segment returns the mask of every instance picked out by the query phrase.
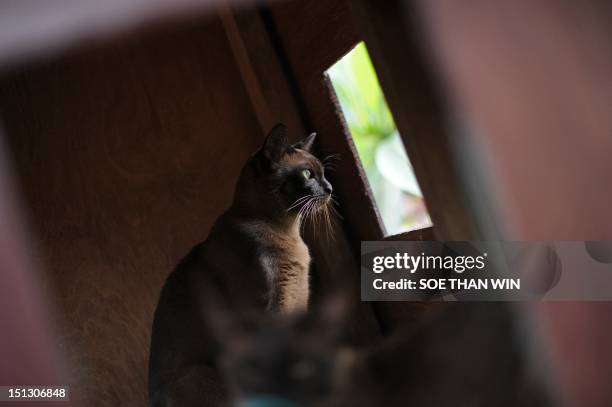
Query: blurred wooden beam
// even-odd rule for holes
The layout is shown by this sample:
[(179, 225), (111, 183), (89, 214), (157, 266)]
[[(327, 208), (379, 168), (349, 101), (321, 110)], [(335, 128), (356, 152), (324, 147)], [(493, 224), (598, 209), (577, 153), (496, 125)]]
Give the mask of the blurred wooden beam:
[(4, 135), (0, 128), (0, 333), (0, 384), (5, 385), (66, 385), (60, 378), (59, 366), (60, 362), (55, 348), (56, 344), (51, 329), (55, 325), (47, 312), (50, 305), (44, 297), (35, 260), (36, 256), (26, 230), (15, 187), (15, 182), (12, 176), (13, 171), (5, 153), (5, 144)]
[[(612, 149), (612, 48), (609, 41), (612, 36), (612, 3), (604, 1), (501, 1), (477, 0), (466, 2), (448, 0), (432, 1), (419, 1), (428, 47), (433, 51), (454, 103), (475, 131), (470, 136), (488, 157), (486, 172), (492, 177), (500, 196), (500, 213), (512, 239), (533, 240), (612, 240), (612, 160), (610, 156)], [(601, 406), (610, 404), (612, 389), (609, 383), (612, 372), (612, 328), (610, 303), (542, 303), (530, 308), (536, 324), (545, 334), (547, 351), (554, 357), (556, 388), (566, 406)]]
[[(0, 70), (17, 64), (50, 56), (72, 47), (102, 40), (136, 28), (180, 18), (212, 12), (219, 0), (48, 0), (44, 1), (30, 0), (10, 0), (0, 2)], [(252, 0), (226, 0), (236, 4), (250, 4)]]

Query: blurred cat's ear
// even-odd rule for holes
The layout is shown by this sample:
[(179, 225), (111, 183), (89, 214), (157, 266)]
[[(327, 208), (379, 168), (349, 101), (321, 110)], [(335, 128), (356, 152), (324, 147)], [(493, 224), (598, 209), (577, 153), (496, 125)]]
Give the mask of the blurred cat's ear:
[(267, 136), (262, 148), (262, 151), (265, 157), (272, 163), (279, 161), (286, 151), (288, 146), (287, 130), (285, 125), (281, 123), (277, 123), (270, 131)]
[(293, 148), (301, 149), (310, 152), (312, 149), (313, 144), (317, 134), (318, 133), (314, 132), (310, 134), (310, 135), (303, 139), (293, 145)]

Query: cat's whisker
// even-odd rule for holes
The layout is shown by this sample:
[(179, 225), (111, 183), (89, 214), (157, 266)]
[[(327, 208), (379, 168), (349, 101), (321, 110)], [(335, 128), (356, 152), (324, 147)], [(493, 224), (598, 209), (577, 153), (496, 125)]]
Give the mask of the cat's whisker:
[(337, 220), (342, 220), (343, 218), (335, 207), (331, 206), (330, 207), (330, 212), (334, 220), (339, 219)]
[(319, 227), (320, 220), (321, 214), (320, 215), (321, 210), (321, 206), (322, 200), (321, 196), (320, 196), (315, 197), (310, 213), (311, 223), (311, 224), (313, 231), (313, 237), (316, 237), (316, 232)]
[(334, 202), (333, 197), (329, 197), (331, 198), (326, 207), (326, 214), (328, 226), (328, 228), (330, 236), (330, 240), (333, 241), (335, 240), (335, 227), (336, 225), (334, 217), (335, 211), (334, 205), (335, 201)]
[[(337, 203), (333, 196), (321, 195), (309, 195), (304, 197), (298, 198), (294, 204), (288, 210), (292, 209), (297, 206), (301, 206), (297, 213), (300, 218), (300, 233), (303, 235), (306, 228), (308, 227), (312, 229), (313, 238), (317, 236), (318, 229), (322, 229), (322, 232), (328, 240), (335, 240), (334, 218), (339, 217), (334, 207)], [(307, 222), (309, 226), (306, 226)]]
[(340, 205), (339, 204), (332, 194), (331, 199), (332, 204), (330, 205), (330, 209), (335, 217), (340, 220), (341, 220), (345, 219), (341, 216), (336, 207)]
[(326, 239), (329, 241), (329, 236), (330, 238), (329, 231), (329, 224), (328, 213), (327, 204), (325, 204), (321, 210), (322, 214), (321, 216), (322, 220), (323, 227)]
[(303, 217), (305, 205), (302, 205), (299, 209), (297, 215), (299, 219), (300, 217), (300, 222)]
[(307, 199), (312, 197), (312, 195), (306, 195), (306, 196), (299, 198), (286, 210), (288, 212), (306, 201)]
[(331, 242), (335, 241), (335, 223), (334, 223), (330, 214), (328, 210), (327, 214), (328, 228), (330, 239)]
[(310, 194), (305, 196), (301, 198), (300, 198), (296, 201), (296, 205), (304, 204), (307, 201), (312, 198), (314, 197), (312, 196), (314, 195)]
[(316, 221), (318, 204), (318, 198), (314, 197), (308, 214), (311, 227), (312, 229), (313, 235), (316, 239)]
[(323, 225), (324, 227), (324, 214), (325, 210), (326, 202), (325, 203), (326, 198), (319, 198), (319, 206), (317, 216), (317, 226), (318, 228), (320, 223), (322, 227)]
[(310, 194), (303, 196), (297, 199), (296, 200), (294, 204), (297, 204), (306, 200), (309, 198), (310, 198), (313, 196)]
[(302, 235), (306, 229), (306, 225), (309, 220), (311, 207), (314, 199), (314, 197), (310, 199), (309, 199), (307, 203), (304, 206), (304, 211), (302, 225), (301, 224), (302, 231)]
[(305, 201), (298, 211), (298, 215), (303, 219), (305, 216), (306, 211), (309, 203), (312, 198), (312, 197), (309, 196), (309, 199)]
[(334, 206), (337, 202), (332, 196), (328, 197), (318, 197), (318, 207), (316, 223), (317, 227), (322, 227), (324, 235), (328, 242), (331, 242), (335, 240), (336, 225), (335, 221), (337, 216), (339, 216)]
[(303, 236), (306, 222), (309, 219), (313, 204), (315, 200), (315, 197), (311, 196), (310, 197), (310, 198), (303, 206), (300, 210), (302, 215), (302, 221), (300, 227), (300, 231)]
[(313, 228), (313, 236), (316, 240), (316, 235), (318, 227), (319, 209), (319, 200), (317, 199), (313, 205), (312, 222)]
[(327, 209), (328, 201), (327, 197), (323, 196), (318, 196), (316, 200), (316, 207), (313, 211), (312, 218), (313, 233), (316, 233), (316, 229), (323, 228), (323, 232), (327, 238), (329, 234), (327, 228)]

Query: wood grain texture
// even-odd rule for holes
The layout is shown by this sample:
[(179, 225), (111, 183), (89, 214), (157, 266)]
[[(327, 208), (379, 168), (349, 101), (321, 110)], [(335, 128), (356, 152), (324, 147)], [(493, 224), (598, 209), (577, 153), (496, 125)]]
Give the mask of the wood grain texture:
[(280, 51), (285, 56), (308, 124), (319, 131), (318, 140), (322, 154), (339, 154), (340, 158), (336, 172), (331, 179), (336, 188), (353, 251), (359, 253), (359, 240), (380, 240), (384, 235), (384, 227), (380, 219), (363, 169), (359, 161), (356, 150), (330, 82), (325, 73), (329, 67), (353, 48), (361, 39), (353, 23), (348, 3), (343, 0), (320, 2), (309, 0), (293, 0), (270, 4), (271, 18), (279, 43)]
[[(612, 190), (610, 186), (612, 139), (612, 80), (612, 50), (610, 46), (612, 3), (604, 1), (575, 2), (571, 1), (458, 2), (444, 0), (436, 2), (420, 1), (419, 5), (430, 44), (456, 105), (460, 107), (476, 131), (472, 136), (489, 156), (487, 171), (492, 174), (501, 197), (500, 214), (511, 239), (536, 240), (592, 240), (612, 238)], [(531, 311), (549, 342), (547, 346), (555, 357), (556, 387), (567, 406), (609, 406), (611, 398), (612, 354), (609, 345), (612, 341), (611, 304), (590, 302), (548, 303), (535, 305)]]
[[(109, 0), (105, 1), (89, 0), (48, 0), (43, 2), (17, 1), (5, 1), (1, 3), (0, 24), (0, 70), (6, 67), (42, 59), (86, 43), (91, 43), (125, 34), (135, 29), (164, 21), (175, 21), (191, 16), (201, 16), (211, 12), (221, 0)], [(249, 0), (223, 0), (238, 3), (249, 3)]]
[(428, 59), (416, 25), (417, 21), (407, 14), (411, 7), (400, 1), (377, 2), (368, 0), (359, 0), (351, 3), (357, 25), (362, 32), (383, 89), (416, 176), (437, 234), (440, 238), (450, 240), (476, 239), (476, 229), (473, 216), (466, 204), (466, 197), (455, 156), (450, 143), (451, 133), (448, 110), (434, 73), (433, 66)]
[(32, 222), (38, 234), (37, 246), (47, 268), (45, 276), (46, 291), (53, 297), (61, 320), (57, 322), (60, 339), (56, 345), (69, 363), (73, 400), (88, 406), (144, 406), (146, 401), (146, 371), (152, 315), (161, 284), (176, 262), (193, 244), (203, 239), (214, 221), (230, 202), (236, 177), (245, 160), (259, 145), (259, 126), (251, 108), (220, 22), (214, 21), (204, 26), (195, 24), (170, 32), (119, 42), (1, 78), (0, 105), (19, 178), (26, 197)]

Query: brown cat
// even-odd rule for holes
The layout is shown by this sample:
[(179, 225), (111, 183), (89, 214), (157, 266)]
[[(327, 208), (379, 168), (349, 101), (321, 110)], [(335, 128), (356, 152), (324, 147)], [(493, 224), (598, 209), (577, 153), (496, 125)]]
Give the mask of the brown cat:
[(323, 164), (309, 152), (316, 135), (312, 134), (296, 144), (289, 145), (285, 126), (278, 124), (271, 130), (262, 147), (245, 165), (238, 180), (232, 205), (215, 223), (206, 241), (194, 247), (169, 276), (161, 292), (153, 323), (149, 367), (149, 397), (151, 406), (218, 406), (227, 403), (226, 391), (216, 367), (216, 356), (219, 344), (215, 343), (206, 324), (202, 322), (200, 309), (206, 290), (213, 289), (238, 308), (262, 313), (267, 311), (286, 313), (305, 310), (308, 304), (310, 254), (300, 235), (300, 226), (304, 219), (325, 208), (331, 199), (332, 187), (325, 177)]

